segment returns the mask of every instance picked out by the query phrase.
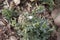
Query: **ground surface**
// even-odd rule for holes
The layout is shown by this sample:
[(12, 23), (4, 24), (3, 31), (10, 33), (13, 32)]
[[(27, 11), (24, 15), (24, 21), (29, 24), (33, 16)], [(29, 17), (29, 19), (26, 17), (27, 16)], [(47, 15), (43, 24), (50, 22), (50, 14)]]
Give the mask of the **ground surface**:
[[(20, 14), (26, 11), (30, 12), (36, 7), (40, 4), (39, 1), (36, 0), (34, 1), (32, 0), (30, 1), (30, 0), (27, 1), (27, 0), (23, 0), (23, 1), (22, 0), (19, 0), (17, 1), (15, 0), (15, 1), (12, 1), (12, 0), (0, 0), (0, 11), (1, 11), (2, 9), (4, 9), (4, 8), (12, 9), (12, 8), (18, 11), (19, 14), (20, 13)], [(57, 14), (60, 14), (60, 8), (59, 8), (60, 7), (59, 4), (60, 4), (59, 0), (57, 2), (56, 1), (54, 1), (56, 3), (56, 5), (54, 5), (54, 10), (51, 11), (48, 10), (48, 6), (46, 4), (43, 4), (46, 7), (46, 11), (44, 12), (44, 14), (41, 15), (47, 18), (47, 19), (49, 19), (49, 20), (53, 20), (54, 22), (51, 22), (51, 26), (56, 25), (57, 27), (56, 30), (52, 33), (51, 37), (49, 38), (49, 40), (60, 40), (60, 31), (59, 31), (60, 30), (59, 28), (60, 28), (60, 15), (58, 17), (56, 17)], [(15, 30), (13, 29), (13, 27), (11, 27), (10, 23), (3, 16), (2, 14), (0, 14), (0, 40), (19, 40), (20, 39), (19, 36), (16, 34)], [(31, 6), (32, 3), (34, 4)], [(21, 12), (19, 10), (21, 10)], [(55, 19), (55, 17), (57, 18)], [(36, 4), (36, 3), (38, 3)], [(59, 3), (58, 2), (59, 2)], [(57, 4), (58, 4), (58, 5)], [(0, 12), (1, 13), (1, 12)]]

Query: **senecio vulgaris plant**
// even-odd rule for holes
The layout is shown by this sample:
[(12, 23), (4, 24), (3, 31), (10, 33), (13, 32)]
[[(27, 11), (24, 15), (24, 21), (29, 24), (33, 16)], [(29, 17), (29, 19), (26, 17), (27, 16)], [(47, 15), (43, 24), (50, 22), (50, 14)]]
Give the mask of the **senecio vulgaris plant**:
[[(7, 10), (4, 9), (2, 12), (3, 16), (4, 14), (7, 20), (8, 19), (11, 25), (14, 26), (14, 30), (15, 29), (17, 34), (20, 36), (22, 36), (21, 40), (48, 40), (48, 38), (49, 38), (51, 33), (53, 30), (54, 29), (50, 27), (49, 24), (48, 20), (42, 17), (42, 19), (39, 15), (38, 17), (36, 13), (32, 12), (33, 13), (26, 13), (20, 14), (19, 18), (21, 19), (18, 19), (18, 23), (16, 22), (16, 18), (14, 17), (17, 17), (12, 15), (15, 14), (13, 10), (13, 12), (9, 10), (5, 9)], [(42, 11), (44, 10), (44, 8), (41, 9), (37, 8)], [(37, 9), (37, 13), (39, 12)], [(12, 19), (13, 17), (14, 19), (15, 20)], [(41, 7), (42, 7), (42, 6), (41, 5)], [(6, 15), (7, 15), (7, 16), (6, 17)]]
[(23, 20), (24, 21), (20, 23), (21, 27), (20, 25), (20, 30), (21, 34), (19, 34), (23, 36), (22, 39), (25, 40), (48, 40), (48, 38), (49, 38), (51, 33), (53, 30), (54, 29), (50, 27), (48, 22), (45, 18), (37, 17), (35, 13), (35, 15), (28, 14), (24, 15), (26, 14), (22, 15), (26, 18)]

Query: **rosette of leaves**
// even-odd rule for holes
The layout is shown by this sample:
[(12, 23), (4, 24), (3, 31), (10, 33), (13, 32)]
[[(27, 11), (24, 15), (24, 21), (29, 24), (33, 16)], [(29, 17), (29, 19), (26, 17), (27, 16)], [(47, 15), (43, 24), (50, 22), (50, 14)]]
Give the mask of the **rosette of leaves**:
[(38, 0), (42, 2), (41, 4), (45, 4), (50, 5), (48, 6), (50, 11), (53, 9), (54, 5), (54, 1), (52, 0)]
[[(51, 33), (53, 30), (53, 28), (50, 28), (49, 24), (46, 19), (38, 17), (35, 15), (27, 14), (23, 16), (26, 18), (22, 24), (21, 22), (20, 31), (21, 34), (18, 34), (23, 36), (22, 39), (25, 40), (48, 40), (48, 38), (49, 38)], [(18, 33), (18, 32), (17, 31), (17, 33)]]
[(18, 16), (18, 13), (13, 10), (5, 9), (2, 10), (2, 15), (7, 19), (10, 24), (10, 25), (15, 26), (16, 26), (17, 21), (16, 23), (16, 21)]

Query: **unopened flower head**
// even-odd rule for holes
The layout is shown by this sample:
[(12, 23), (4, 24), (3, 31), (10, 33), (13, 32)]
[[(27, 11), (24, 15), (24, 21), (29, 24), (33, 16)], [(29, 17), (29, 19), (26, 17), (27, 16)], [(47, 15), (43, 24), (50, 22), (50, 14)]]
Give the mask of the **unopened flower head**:
[(29, 19), (32, 19), (34, 17), (32, 16), (28, 16)]

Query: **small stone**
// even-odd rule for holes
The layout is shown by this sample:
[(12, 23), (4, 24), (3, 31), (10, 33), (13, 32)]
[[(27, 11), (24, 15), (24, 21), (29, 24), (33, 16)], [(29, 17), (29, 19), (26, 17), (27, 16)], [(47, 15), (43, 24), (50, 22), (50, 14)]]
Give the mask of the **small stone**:
[(0, 21), (0, 25), (6, 25), (1, 21)]
[(13, 1), (15, 4), (16, 5), (20, 4), (20, 0), (13, 0)]
[(36, 0), (30, 0), (32, 2)]
[(10, 40), (16, 40), (18, 39), (14, 36), (10, 36)]
[(55, 18), (54, 21), (55, 24), (60, 27), (60, 18), (59, 20), (60, 16), (59, 16)]
[(54, 21), (55, 25), (58, 25), (56, 26), (60, 27), (60, 8), (55, 9), (53, 10), (51, 15)]

